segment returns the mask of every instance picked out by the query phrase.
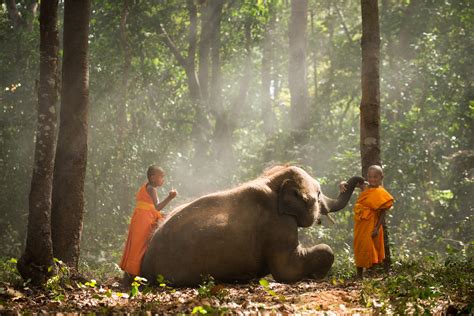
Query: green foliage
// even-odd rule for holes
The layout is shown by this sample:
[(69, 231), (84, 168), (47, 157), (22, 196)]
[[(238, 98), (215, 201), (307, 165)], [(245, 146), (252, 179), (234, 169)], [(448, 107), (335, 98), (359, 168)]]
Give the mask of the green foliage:
[(473, 257), (462, 251), (453, 251), (443, 260), (435, 253), (429, 252), (405, 259), (397, 260), (394, 264), (394, 268), (390, 275), (380, 279), (376, 278), (363, 280), (362, 301), (368, 308), (377, 303), (384, 313), (391, 311), (397, 314), (405, 314), (414, 313), (419, 314), (430, 313), (436, 308), (440, 301), (459, 301), (468, 302), (472, 296), (472, 283), (474, 279), (474, 274), (472, 263)]
[(280, 294), (278, 294), (273, 290), (271, 289), (270, 284), (268, 281), (268, 280), (262, 278), (262, 279), (259, 280), (259, 284), (263, 287), (264, 291), (268, 293), (268, 294), (282, 302), (286, 300), (285, 296)]
[[(54, 262), (57, 267), (49, 267), (50, 272), (52, 270), (56, 271), (47, 281), (45, 287), (49, 294), (52, 300), (59, 302), (64, 300), (66, 290), (72, 288), (74, 284), (70, 277), (71, 275), (69, 267), (64, 263), (56, 258), (54, 258)], [(95, 287), (95, 279), (94, 282)]]
[(139, 287), (147, 284), (147, 279), (137, 276), (136, 276), (131, 284), (130, 295), (131, 298), (136, 297), (139, 293)]
[[(184, 57), (188, 51), (189, 12), (184, 1), (130, 2), (126, 31), (131, 56), (128, 77), (124, 77), (125, 54), (120, 41), (120, 25), (123, 2), (104, 0), (93, 8), (90, 28), (90, 90), (88, 162), (85, 189), (86, 210), (81, 249), (80, 270), (92, 273), (91, 279), (102, 280), (121, 273), (116, 263), (120, 261), (136, 190), (145, 182), (146, 167), (153, 163), (162, 165), (167, 173), (167, 182), (160, 192), (161, 198), (172, 185), (179, 193), (178, 199), (168, 209), (203, 194), (230, 187), (259, 176), (267, 166), (277, 163), (291, 162), (303, 167), (320, 180), (324, 194), (336, 197), (338, 182), (360, 172), (359, 136), (360, 68), (360, 3), (356, 1), (333, 2), (314, 0), (309, 5), (314, 24), (308, 28), (308, 83), (311, 127), (297, 138), (288, 128), (291, 99), (288, 90), (288, 35), (289, 5), (283, 1), (232, 1), (226, 4), (221, 25), (221, 60), (223, 105), (227, 108), (236, 94), (246, 52), (244, 26), (251, 24), (252, 74), (246, 99), (239, 104), (241, 111), (232, 134), (233, 162), (224, 161), (210, 151), (204, 161), (194, 161), (196, 149), (194, 124), (199, 109), (209, 119), (207, 144), (212, 148), (216, 112), (204, 103), (198, 110), (190, 99), (186, 73), (165, 44), (157, 23), (163, 25)], [(471, 35), (474, 24), (472, 5), (467, 1), (449, 1), (436, 0), (427, 2), (387, 1), (380, 8), (381, 38), (381, 111), (382, 157), (385, 173), (384, 184), (396, 199), (395, 206), (387, 216), (393, 255), (406, 263), (425, 248), (436, 254), (462, 250), (474, 240), (472, 206), (472, 163), (474, 104), (472, 90)], [(38, 19), (34, 19), (33, 30), (13, 31), (4, 5), (0, 10), (0, 165), (0, 240), (2, 257), (19, 257), (25, 238), (36, 123), (38, 64)], [(330, 277), (338, 283), (352, 277), (352, 205), (335, 214), (336, 225), (323, 220), (323, 226), (300, 230), (300, 239), (306, 246), (324, 242), (334, 248), (336, 259)], [(260, 87), (264, 34), (271, 34), (273, 47), (271, 109), (276, 119), (274, 132), (268, 133), (263, 130), (263, 117), (272, 113), (263, 113)], [(0, 279), (15, 282), (19, 279), (13, 264), (0, 259)], [(50, 286), (59, 294), (63, 276), (50, 281)], [(267, 30), (272, 14), (276, 20), (274, 30)], [(417, 296), (434, 295), (435, 291), (427, 290)], [(195, 176), (196, 170), (205, 170), (203, 177)]]
[(11, 258), (7, 259), (2, 257), (1, 259), (0, 257), (0, 280), (7, 283), (8, 284), (18, 285), (23, 283), (20, 275), (17, 269), (17, 259), (15, 258)]

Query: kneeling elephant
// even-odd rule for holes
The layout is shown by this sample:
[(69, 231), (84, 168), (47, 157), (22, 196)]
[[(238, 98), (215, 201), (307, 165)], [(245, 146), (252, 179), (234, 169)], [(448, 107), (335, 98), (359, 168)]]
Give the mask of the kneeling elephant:
[(211, 276), (217, 280), (227, 282), (243, 282), (270, 274), (279, 282), (293, 282), (306, 278), (321, 278), (328, 272), (334, 260), (333, 252), (329, 246), (321, 244), (308, 248), (299, 245), (297, 227), (309, 227), (323, 214), (342, 209), (347, 203), (357, 183), (364, 180), (359, 177), (353, 177), (348, 182), (347, 190), (339, 195), (337, 199), (331, 199), (322, 194), (320, 184), (301, 168), (290, 166), (276, 166), (265, 172), (261, 177), (232, 189), (204, 196), (177, 208), (156, 231), (151, 240), (142, 262), (142, 275), (152, 282), (159, 274), (176, 286), (191, 286), (199, 284), (204, 277)]

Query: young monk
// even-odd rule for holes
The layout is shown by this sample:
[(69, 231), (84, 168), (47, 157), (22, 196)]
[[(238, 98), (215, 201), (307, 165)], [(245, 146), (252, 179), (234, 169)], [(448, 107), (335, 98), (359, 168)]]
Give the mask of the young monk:
[(140, 274), (140, 268), (141, 262), (148, 245), (151, 236), (159, 222), (163, 220), (163, 216), (160, 212), (170, 201), (176, 197), (177, 193), (173, 188), (166, 198), (160, 203), (156, 189), (164, 184), (165, 173), (163, 169), (157, 166), (153, 165), (148, 168), (147, 173), (148, 182), (142, 186), (136, 195), (136, 204), (129, 227), (128, 237), (125, 246), (123, 255), (120, 264), (120, 268), (125, 271), (124, 279), (129, 280)]
[[(370, 268), (375, 264), (381, 263), (385, 257), (384, 241), (382, 224), (387, 210), (391, 208), (394, 200), (392, 196), (382, 187), (383, 171), (381, 167), (377, 165), (373, 165), (368, 168), (367, 182), (359, 186), (361, 192), (356, 202), (354, 209), (354, 255), (357, 273), (358, 278), (363, 278), (364, 269)], [(341, 181), (340, 188), (343, 193), (346, 189), (346, 183)]]

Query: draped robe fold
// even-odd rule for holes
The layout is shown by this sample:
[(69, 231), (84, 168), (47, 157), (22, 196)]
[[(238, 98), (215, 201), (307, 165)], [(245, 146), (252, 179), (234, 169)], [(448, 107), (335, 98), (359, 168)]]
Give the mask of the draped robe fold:
[(146, 184), (144, 184), (136, 194), (136, 205), (130, 222), (128, 235), (123, 254), (120, 264), (120, 268), (130, 274), (135, 276), (140, 275), (140, 265), (148, 245), (150, 239), (159, 221), (163, 219), (163, 218), (160, 212), (156, 210), (152, 199), (146, 188)]

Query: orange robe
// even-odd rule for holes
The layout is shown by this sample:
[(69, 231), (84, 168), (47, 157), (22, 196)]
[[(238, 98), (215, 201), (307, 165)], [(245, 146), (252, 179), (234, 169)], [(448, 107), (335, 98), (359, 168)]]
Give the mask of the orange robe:
[(378, 236), (372, 238), (372, 233), (379, 218), (381, 209), (387, 209), (391, 207), (393, 203), (393, 197), (382, 187), (377, 188), (368, 188), (360, 193), (354, 208), (354, 252), (355, 262), (357, 267), (369, 268), (374, 264), (381, 263), (385, 256), (383, 232), (382, 224), (380, 226)]
[(125, 246), (123, 255), (120, 264), (120, 268), (132, 275), (136, 276), (140, 274), (140, 268), (141, 262), (147, 248), (150, 239), (159, 221), (163, 219), (163, 218), (159, 211), (156, 211), (151, 197), (146, 188), (146, 183), (140, 189), (136, 195), (136, 206), (130, 222), (128, 236)]

